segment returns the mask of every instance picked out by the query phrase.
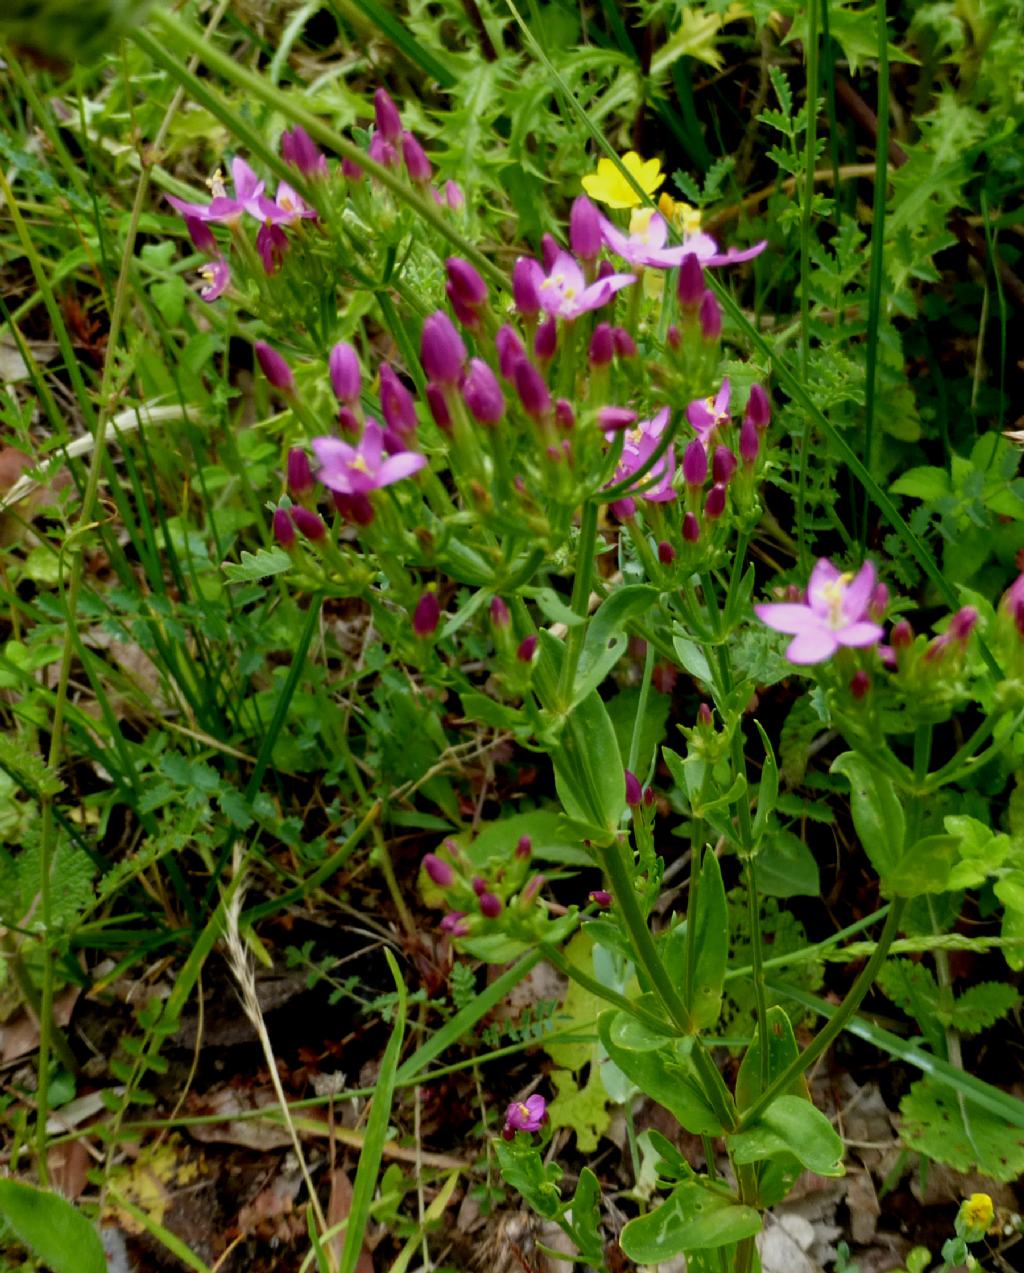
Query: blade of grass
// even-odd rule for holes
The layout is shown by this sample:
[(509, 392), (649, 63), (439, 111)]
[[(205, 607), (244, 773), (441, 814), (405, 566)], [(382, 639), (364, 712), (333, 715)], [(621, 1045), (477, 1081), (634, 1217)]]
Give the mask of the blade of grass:
[(396, 961), (390, 950), (385, 948), (385, 955), (396, 987), (398, 1002), (394, 1027), (382, 1059), (365, 1135), (365, 1139), (354, 1183), (339, 1273), (354, 1273), (359, 1257), (372, 1202), (388, 1127), (398, 1069), (398, 1061), (404, 1036), (407, 1002), (405, 985)]
[[(865, 381), (864, 467), (870, 473), (873, 466), (878, 344), (883, 282), (887, 188), (889, 113), (889, 86), (886, 0), (875, 0), (877, 37), (878, 75), (877, 129), (875, 158), (876, 170), (873, 205), (871, 251), (868, 291), (868, 314)], [(861, 541), (866, 542), (868, 530), (868, 503), (865, 499), (861, 523)]]
[[(959, 1094), (1016, 1127), (1024, 1128), (1024, 1102), (933, 1055), (869, 1021), (864, 1017), (855, 1015), (846, 1025), (846, 1030), (896, 1059), (912, 1066), (949, 1087)], [(800, 988), (784, 982), (767, 981), (771, 990), (829, 1019), (834, 1015), (835, 1007)]]
[(344, 21), (345, 9), (355, 9), (380, 30), (398, 52), (436, 81), (445, 89), (453, 88), (456, 78), (449, 68), (437, 58), (415, 38), (408, 25), (375, 0), (329, 0), (329, 7), (336, 16)]

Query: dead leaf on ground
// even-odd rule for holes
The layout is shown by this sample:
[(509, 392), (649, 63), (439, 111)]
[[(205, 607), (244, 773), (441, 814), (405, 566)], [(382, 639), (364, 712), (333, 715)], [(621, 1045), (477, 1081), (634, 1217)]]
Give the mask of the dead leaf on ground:
[[(26, 1011), (22, 1011), (14, 1020), (0, 1026), (0, 1063), (7, 1064), (36, 1051), (39, 1040), (38, 1022)], [(53, 1016), (56, 1024), (62, 1028), (68, 1025), (75, 1004), (81, 992), (80, 988), (73, 986), (54, 1000)]]
[[(333, 1228), (349, 1218), (353, 1195), (352, 1186), (347, 1174), (342, 1168), (336, 1167), (330, 1172), (331, 1188), (327, 1214), (328, 1227)], [(355, 1268), (355, 1273), (375, 1273), (373, 1258), (364, 1236)], [(330, 1245), (336, 1257), (340, 1260), (346, 1237), (346, 1229), (330, 1239)]]

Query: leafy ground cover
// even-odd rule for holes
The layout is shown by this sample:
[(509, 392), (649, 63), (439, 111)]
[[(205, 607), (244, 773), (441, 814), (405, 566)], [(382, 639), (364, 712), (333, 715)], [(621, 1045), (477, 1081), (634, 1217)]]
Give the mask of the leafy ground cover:
[(454, 3), (156, 3), (22, 6), (3, 15), (2, 304), (0, 887), (4, 1267), (92, 1270), (681, 1268), (716, 1273), (1019, 1267), (1024, 1108), (1019, 1091), (1019, 972), (1024, 963), (1024, 493), (1014, 313), (1022, 306), (1020, 0), (912, 5)]

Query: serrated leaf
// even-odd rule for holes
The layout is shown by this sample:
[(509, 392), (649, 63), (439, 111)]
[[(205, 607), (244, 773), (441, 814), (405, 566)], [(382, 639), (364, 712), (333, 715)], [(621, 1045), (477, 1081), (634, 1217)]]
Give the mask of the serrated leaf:
[(1000, 982), (985, 982), (969, 987), (955, 999), (951, 1009), (943, 1010), (941, 1006), (936, 1015), (940, 1023), (965, 1035), (973, 1035), (991, 1026), (1019, 1005), (1022, 999), (1014, 987)]
[(255, 581), (288, 571), (293, 564), (290, 555), (279, 547), (272, 549), (261, 549), (254, 553), (244, 550), (240, 553), (241, 563), (224, 562), (221, 567), (230, 582)]
[(901, 1101), (901, 1138), (908, 1147), (961, 1172), (978, 1171), (999, 1181), (1013, 1181), (1024, 1172), (1024, 1129), (1014, 1126), (972, 1102), (965, 1102), (963, 1113), (956, 1092), (928, 1078), (915, 1082)]

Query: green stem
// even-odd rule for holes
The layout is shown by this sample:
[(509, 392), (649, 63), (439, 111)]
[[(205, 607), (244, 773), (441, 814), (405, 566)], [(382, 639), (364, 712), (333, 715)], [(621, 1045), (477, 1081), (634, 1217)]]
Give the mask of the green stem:
[[(864, 467), (870, 474), (873, 466), (877, 360), (883, 281), (888, 161), (889, 104), (889, 81), (886, 0), (876, 0), (877, 55), (878, 59), (878, 99), (876, 145), (876, 167), (872, 222), (872, 237), (868, 295), (868, 314), (865, 383)], [(861, 542), (867, 541), (869, 503), (865, 499), (861, 527)]]
[(640, 690), (631, 738), (627, 768), (635, 773), (637, 769), (642, 728), (646, 712), (656, 654), (654, 647), (648, 644), (646, 649), (644, 666)]
[(667, 1027), (666, 1022), (585, 973), (564, 956), (559, 948), (544, 943), (544, 956), (557, 970), (596, 997), (609, 1003), (627, 1013), (654, 1033), (664, 1036)]
[(844, 1029), (869, 991), (888, 953), (889, 948), (898, 930), (906, 905), (906, 898), (896, 898), (892, 903), (876, 948), (852, 987), (825, 1026), (803, 1052), (762, 1093), (756, 1102), (742, 1114), (739, 1131), (751, 1125), (777, 1098), (821, 1056)]
[[(818, 0), (811, 0), (808, 17), (808, 35), (805, 47), (807, 75), (806, 101), (807, 119), (806, 125), (800, 235), (801, 318), (800, 371), (804, 384), (809, 383), (808, 370), (810, 347), (810, 249), (816, 143), (818, 72)], [(798, 512), (798, 537), (802, 569), (807, 567), (808, 552), (805, 517), (807, 504), (806, 495), (810, 448), (811, 418), (805, 414), (800, 447), (797, 508)]]
[[(582, 507), (580, 531), (577, 544), (576, 567), (571, 604), (574, 613), (585, 619), (588, 613), (597, 535), (598, 503), (588, 500)], [(586, 631), (586, 623), (581, 623), (570, 628), (567, 634), (566, 645), (559, 690), (559, 701), (563, 710), (567, 710), (572, 701), (574, 681)]]
[(682, 1035), (692, 1034), (692, 1020), (684, 1002), (662, 962), (646, 919), (641, 910), (630, 871), (625, 860), (621, 839), (617, 839), (610, 845), (597, 849), (602, 865), (611, 885), (614, 898), (631, 937), (633, 949), (638, 961), (661, 1000), (669, 1016)]

